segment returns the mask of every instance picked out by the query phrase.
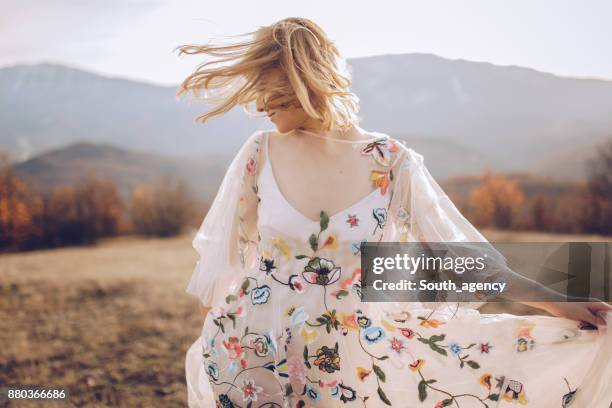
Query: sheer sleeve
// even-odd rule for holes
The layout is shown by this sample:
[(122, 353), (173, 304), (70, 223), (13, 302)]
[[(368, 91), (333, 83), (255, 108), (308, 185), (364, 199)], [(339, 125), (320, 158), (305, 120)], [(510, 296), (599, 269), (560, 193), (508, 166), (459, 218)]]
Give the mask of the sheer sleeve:
[[(509, 277), (519, 275), (508, 268), (506, 258), (465, 218), (431, 175), (424, 163), (423, 156), (400, 144), (403, 156), (399, 159), (394, 171), (396, 179), (391, 206), (391, 216), (394, 221), (396, 241), (403, 242), (420, 242), (438, 250), (442, 250), (445, 256), (460, 257), (479, 255), (487, 257), (486, 268), (475, 273), (466, 273), (459, 279), (468, 279), (473, 282), (490, 281), (508, 281)], [(458, 301), (480, 301), (485, 298), (481, 292), (476, 295), (465, 295)], [(447, 300), (449, 293), (440, 294)], [(453, 275), (462, 275), (462, 273), (450, 271)]]
[(257, 228), (257, 209), (259, 201), (257, 186), (257, 179), (261, 154), (261, 142), (265, 131), (257, 131), (251, 135), (230, 164), (214, 200), (192, 242), (193, 248), (200, 254), (186, 292), (199, 298), (204, 306), (216, 306), (223, 302), (227, 294), (235, 289), (245, 271), (254, 266), (256, 262), (256, 249), (259, 239)]

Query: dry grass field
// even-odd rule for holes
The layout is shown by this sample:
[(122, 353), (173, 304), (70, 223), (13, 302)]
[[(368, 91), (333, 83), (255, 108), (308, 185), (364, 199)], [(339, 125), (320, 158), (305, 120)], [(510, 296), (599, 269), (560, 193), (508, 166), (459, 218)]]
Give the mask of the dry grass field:
[[(0, 385), (36, 384), (47, 387), (64, 387), (70, 391), (70, 406), (86, 407), (185, 407), (184, 358), (187, 348), (199, 335), (202, 319), (198, 313), (197, 300), (184, 292), (197, 256), (191, 245), (192, 233), (169, 239), (146, 239), (130, 237), (107, 240), (93, 247), (75, 247), (0, 256)], [(603, 241), (603, 237), (512, 233), (484, 231), (492, 241)], [(534, 313), (528, 308), (498, 304), (486, 305), (483, 312), (510, 311), (517, 313)], [(41, 406), (34, 403), (11, 404), (16, 407)], [(48, 403), (43, 406), (68, 406)]]

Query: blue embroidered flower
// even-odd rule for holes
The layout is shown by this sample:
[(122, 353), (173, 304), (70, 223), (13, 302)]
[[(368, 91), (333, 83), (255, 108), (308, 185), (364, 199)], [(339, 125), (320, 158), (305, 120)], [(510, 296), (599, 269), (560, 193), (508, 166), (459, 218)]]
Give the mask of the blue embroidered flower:
[(291, 325), (294, 326), (303, 324), (309, 317), (308, 313), (307, 313), (303, 307), (298, 307), (291, 313), (290, 322)]
[(271, 293), (270, 287), (267, 285), (263, 285), (253, 289), (251, 293), (251, 299), (253, 304), (256, 305), (263, 304), (267, 303), (269, 297)]
[(377, 227), (382, 228), (383, 228), (386, 223), (387, 217), (387, 212), (386, 208), (375, 208), (373, 211), (373, 216), (377, 222)]
[(317, 401), (321, 400), (321, 395), (320, 391), (316, 389), (310, 385), (307, 385), (306, 388), (306, 394), (310, 399), (314, 401)]
[(374, 344), (385, 338), (386, 335), (384, 331), (381, 327), (377, 326), (372, 326), (363, 332), (363, 337), (365, 341), (369, 344)]
[(458, 356), (461, 354), (462, 350), (462, 348), (458, 343), (454, 342), (450, 342), (448, 345), (449, 349), (453, 354), (453, 355)]
[(209, 361), (207, 364), (206, 370), (208, 375), (215, 381), (217, 381), (219, 377), (219, 370), (217, 365), (215, 362)]
[(220, 394), (219, 397), (219, 403), (220, 403), (222, 408), (235, 408), (234, 404), (232, 402), (227, 394)]

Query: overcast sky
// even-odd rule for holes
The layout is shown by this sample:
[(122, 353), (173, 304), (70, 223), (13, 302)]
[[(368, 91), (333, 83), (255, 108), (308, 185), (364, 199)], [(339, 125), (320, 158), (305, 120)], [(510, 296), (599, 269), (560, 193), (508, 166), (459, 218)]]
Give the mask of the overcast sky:
[(201, 61), (195, 56), (178, 56), (173, 50), (176, 46), (188, 43), (204, 43), (211, 39), (248, 32), (288, 16), (310, 17), (327, 32), (347, 58), (395, 53), (430, 53), (448, 58), (490, 62), (500, 65), (517, 65), (565, 76), (590, 77), (612, 79), (612, 23), (612, 0), (480, 0), (364, 1), (316, 0), (298, 1), (106, 0), (0, 0), (0, 66), (44, 61), (68, 64), (101, 73), (175, 85)]

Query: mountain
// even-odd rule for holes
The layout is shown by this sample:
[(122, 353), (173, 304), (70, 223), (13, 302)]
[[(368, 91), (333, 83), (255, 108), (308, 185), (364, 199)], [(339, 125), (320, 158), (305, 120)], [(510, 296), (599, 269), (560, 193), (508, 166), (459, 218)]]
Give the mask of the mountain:
[(99, 144), (88, 142), (78, 142), (62, 148), (52, 150), (16, 165), (15, 170), (17, 175), (31, 184), (35, 184), (44, 190), (62, 185), (70, 185), (89, 175), (93, 174), (114, 180), (123, 198), (127, 198), (134, 187), (140, 183), (149, 183), (164, 177), (183, 180), (197, 199), (208, 200), (212, 199), (224, 174), (229, 157), (212, 156), (198, 158), (194, 156), (184, 157), (160, 155), (124, 149), (107, 144)]
[[(531, 170), (542, 175), (562, 175), (577, 178), (584, 176), (583, 157), (591, 154), (597, 144), (612, 136), (612, 81), (560, 77), (526, 68), (460, 60), (451, 60), (428, 54), (401, 54), (352, 59), (347, 60), (354, 79), (352, 90), (359, 96), (363, 129), (383, 132), (407, 141), (413, 148), (423, 154), (434, 176), (441, 177), (478, 171), (485, 167), (507, 171)], [(60, 65), (40, 64), (0, 68), (0, 149), (9, 150), (23, 159), (82, 140), (166, 156), (187, 155), (199, 157), (231, 156), (254, 130), (274, 127), (267, 119), (256, 121), (237, 109), (203, 124), (195, 123), (196, 116), (207, 110), (204, 102), (190, 103), (187, 97), (177, 101), (175, 95), (177, 88), (104, 76)]]

